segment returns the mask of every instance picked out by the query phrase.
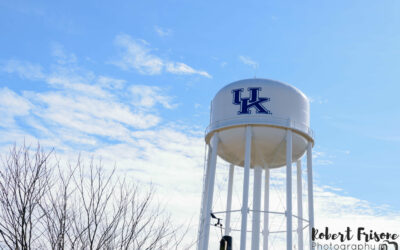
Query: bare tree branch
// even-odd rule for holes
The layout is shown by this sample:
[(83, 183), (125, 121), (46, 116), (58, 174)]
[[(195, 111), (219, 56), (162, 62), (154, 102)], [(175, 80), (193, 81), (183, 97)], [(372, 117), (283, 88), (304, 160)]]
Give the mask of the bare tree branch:
[(109, 171), (104, 169), (100, 161), (96, 164), (93, 159), (86, 166), (79, 157), (76, 163), (62, 167), (59, 160), (48, 159), (54, 152), (44, 153), (39, 146), (34, 152), (24, 145), (18, 148), (14, 145), (0, 167), (0, 249), (14, 249), (18, 250), (39, 249), (52, 249), (56, 250), (73, 249), (119, 249), (123, 250), (164, 249), (187, 249), (181, 245), (188, 228), (182, 230), (178, 227), (172, 225), (171, 218), (161, 207), (154, 202), (155, 189), (151, 186), (146, 192), (137, 186), (117, 177), (115, 168)]

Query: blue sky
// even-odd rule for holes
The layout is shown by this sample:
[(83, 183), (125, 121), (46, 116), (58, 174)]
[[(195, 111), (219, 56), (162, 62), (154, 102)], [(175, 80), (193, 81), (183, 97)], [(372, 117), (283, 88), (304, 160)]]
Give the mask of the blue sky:
[[(32, 142), (36, 140), (49, 147), (55, 146), (60, 153), (70, 156), (82, 152), (103, 157), (121, 166), (134, 165), (128, 168), (139, 173), (145, 172), (137, 163), (159, 165), (160, 169), (171, 168), (174, 175), (193, 173), (193, 179), (202, 176), (203, 134), (209, 120), (209, 102), (220, 88), (233, 81), (256, 76), (287, 82), (302, 90), (311, 100), (311, 126), (316, 133), (315, 160), (315, 182), (318, 187), (332, 187), (331, 192), (341, 197), (352, 197), (368, 203), (371, 208), (385, 206), (385, 213), (400, 213), (400, 201), (396, 195), (400, 188), (398, 155), (400, 151), (400, 115), (398, 99), (400, 77), (398, 69), (400, 62), (400, 3), (395, 1), (307, 1), (302, 3), (293, 1), (151, 1), (0, 1), (0, 97), (0, 113), (3, 118), (0, 124), (0, 142), (3, 148), (22, 139)], [(166, 163), (181, 153), (189, 166), (183, 171)], [(167, 189), (174, 183), (167, 183), (151, 174), (136, 177), (157, 183)], [(191, 194), (200, 193), (201, 180), (197, 180), (196, 187), (183, 183), (182, 189), (191, 190)], [(157, 152), (161, 155), (159, 161), (148, 158)]]

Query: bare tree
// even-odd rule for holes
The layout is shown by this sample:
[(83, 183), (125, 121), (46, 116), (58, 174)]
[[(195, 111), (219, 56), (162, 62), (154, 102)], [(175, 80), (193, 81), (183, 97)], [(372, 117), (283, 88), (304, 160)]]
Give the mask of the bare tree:
[(12, 147), (7, 158), (3, 161), (0, 170), (0, 233), (1, 239), (0, 243), (6, 246), (10, 249), (22, 249), (20, 250), (31, 249), (31, 245), (40, 245), (41, 238), (44, 232), (40, 225), (39, 221), (44, 217), (40, 207), (45, 195), (49, 188), (50, 173), (47, 161), (50, 154), (42, 152), (39, 145), (33, 154), (30, 153), (30, 148), (25, 145), (18, 149), (16, 146)]
[(0, 168), (0, 248), (17, 249), (55, 249), (59, 250), (72, 249), (186, 249), (181, 244), (187, 230), (172, 225), (170, 216), (158, 205), (153, 202), (155, 190), (151, 187), (146, 191), (134, 184), (127, 182), (125, 178), (120, 179), (115, 175), (115, 170), (105, 170), (100, 161), (97, 165), (92, 159), (88, 164), (84, 164), (79, 158), (75, 165), (68, 164), (64, 169), (56, 159), (53, 165), (49, 167), (49, 154), (42, 153), (39, 146), (31, 158), (30, 149), (24, 146), (18, 149), (14, 146), (10, 152), (9, 156)]

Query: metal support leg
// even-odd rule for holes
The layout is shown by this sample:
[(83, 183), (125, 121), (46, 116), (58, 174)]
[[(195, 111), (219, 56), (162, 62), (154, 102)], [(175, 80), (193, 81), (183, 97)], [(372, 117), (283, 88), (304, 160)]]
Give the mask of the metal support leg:
[(292, 132), (289, 128), (289, 130), (287, 130), (286, 141), (286, 205), (287, 209), (286, 213), (287, 225), (287, 233), (286, 231), (287, 237), (287, 250), (292, 250)]
[(309, 220), (309, 238), (310, 250), (312, 250), (312, 229), (314, 226), (314, 217), (313, 196), (313, 187), (312, 166), (312, 143), (308, 141), (307, 154), (307, 164), (308, 192), (308, 200)]
[(213, 138), (211, 140), (211, 156), (209, 160), (209, 173), (207, 173), (207, 174), (209, 178), (207, 185), (207, 196), (205, 214), (204, 232), (203, 237), (203, 241), (201, 245), (201, 250), (207, 250), (208, 248), (209, 235), (210, 227), (210, 215), (212, 206), (214, 187), (215, 178), (216, 166), (217, 158), (218, 144), (219, 140), (218, 137), (218, 133), (214, 133)]
[(266, 166), (265, 169), (265, 175), (264, 202), (264, 229), (263, 233), (264, 238), (263, 243), (263, 250), (268, 250), (269, 227), (269, 212), (268, 214), (269, 208), (269, 190), (270, 174), (270, 170), (268, 166)]
[(247, 223), (248, 203), (249, 181), (249, 176), (251, 160), (251, 152), (252, 130), (251, 126), (246, 126), (246, 137), (245, 152), (244, 171), (243, 194), (241, 214), (242, 215), (241, 222), (240, 246), (240, 250), (246, 250), (246, 241)]
[(252, 224), (252, 236), (251, 249), (254, 250), (259, 250), (260, 227), (260, 220), (261, 200), (262, 168), (258, 166), (254, 166), (254, 172), (253, 203)]
[(298, 211), (297, 209), (298, 222), (298, 226), (297, 230), (298, 236), (298, 250), (303, 250), (303, 215), (302, 196), (302, 173), (301, 160), (298, 160), (296, 164), (297, 168), (297, 205)]
[(204, 180), (203, 187), (202, 204), (201, 202), (200, 220), (198, 234), (198, 244), (197, 248), (198, 250), (202, 250), (203, 239), (204, 233), (204, 227), (206, 218), (205, 214), (206, 214), (205, 210), (206, 210), (207, 201), (208, 187), (209, 178), (210, 170), (210, 163), (211, 153), (212, 151), (210, 145), (208, 145), (207, 161), (204, 176), (205, 174)]
[(232, 164), (230, 164), (229, 171), (228, 187), (227, 200), (226, 210), (227, 210), (226, 214), (225, 229), (225, 235), (229, 235), (231, 230), (230, 227), (231, 213), (232, 195), (233, 182), (234, 172), (234, 167), (236, 167)]

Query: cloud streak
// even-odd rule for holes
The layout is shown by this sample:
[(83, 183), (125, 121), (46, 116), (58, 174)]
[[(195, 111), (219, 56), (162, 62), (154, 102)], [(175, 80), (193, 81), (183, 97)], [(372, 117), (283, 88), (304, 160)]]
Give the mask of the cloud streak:
[(259, 65), (258, 64), (258, 63), (249, 57), (247, 56), (241, 56), (243, 55), (239, 56), (239, 60), (246, 65), (247, 65), (255, 69), (257, 69)]
[(158, 26), (154, 26), (154, 29), (157, 34), (161, 37), (166, 37), (171, 35), (172, 34), (172, 30), (170, 29), (165, 29)]
[(139, 107), (147, 109), (154, 107), (157, 103), (161, 104), (164, 107), (168, 109), (172, 109), (176, 107), (177, 105), (172, 102), (172, 98), (163, 94), (161, 88), (154, 86), (138, 85), (134, 85), (129, 88), (129, 90), (133, 97), (133, 105)]
[(15, 93), (15, 92), (7, 88), (2, 88), (0, 91), (0, 112), (2, 115), (0, 121), (0, 127), (9, 128), (15, 126), (15, 118), (19, 116), (25, 116), (29, 114), (32, 107), (32, 105), (29, 101)]
[(144, 40), (131, 38), (129, 35), (124, 34), (116, 36), (115, 43), (121, 50), (120, 59), (112, 63), (124, 70), (136, 70), (138, 73), (146, 75), (157, 75), (166, 72), (173, 74), (184, 75), (199, 75), (204, 77), (211, 78), (211, 76), (207, 71), (197, 70), (184, 63), (171, 61), (162, 59), (153, 53), (155, 51), (150, 48), (148, 43)]
[(13, 60), (9, 60), (4, 64), (2, 65), (1, 70), (5, 72), (10, 73), (14, 73), (18, 74), (21, 78), (32, 80), (38, 80), (43, 79), (45, 75), (44, 75), (42, 67), (40, 65), (31, 63), (26, 61)]

